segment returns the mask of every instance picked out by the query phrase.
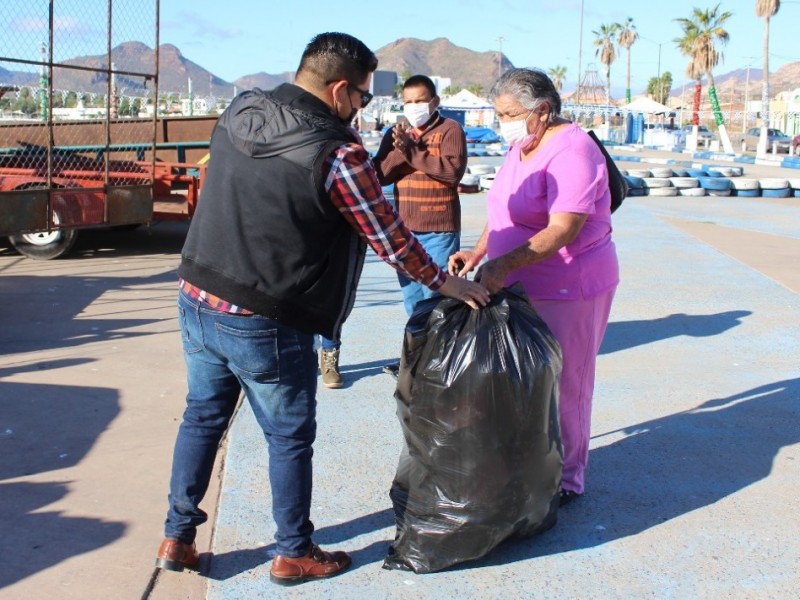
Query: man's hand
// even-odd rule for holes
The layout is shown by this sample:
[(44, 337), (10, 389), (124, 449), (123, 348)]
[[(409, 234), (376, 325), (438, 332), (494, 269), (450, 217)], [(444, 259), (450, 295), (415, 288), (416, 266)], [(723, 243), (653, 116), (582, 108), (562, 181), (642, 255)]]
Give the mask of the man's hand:
[(484, 306), (490, 301), (490, 295), (486, 288), (481, 284), (458, 277), (447, 277), (444, 284), (437, 290), (442, 295), (460, 300), (466, 303), (474, 309)]
[(410, 129), (407, 124), (403, 122), (398, 122), (393, 129), (393, 144), (395, 149), (404, 153), (408, 147), (414, 143), (410, 135)]
[(480, 263), (482, 256), (477, 253), (473, 250), (461, 250), (450, 256), (448, 260), (448, 273), (452, 275), (456, 275), (460, 277), (464, 277), (470, 272)]

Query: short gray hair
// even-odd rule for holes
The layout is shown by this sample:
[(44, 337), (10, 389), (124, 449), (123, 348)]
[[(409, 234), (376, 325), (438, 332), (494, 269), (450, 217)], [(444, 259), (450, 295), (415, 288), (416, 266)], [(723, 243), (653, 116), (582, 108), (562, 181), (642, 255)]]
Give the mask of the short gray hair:
[(537, 69), (521, 68), (514, 68), (504, 73), (496, 82), (490, 91), (489, 98), (492, 102), (497, 98), (504, 95), (509, 95), (517, 99), (521, 105), (530, 110), (535, 110), (544, 102), (549, 103), (549, 114), (551, 120), (561, 113), (561, 98), (553, 83), (545, 73)]

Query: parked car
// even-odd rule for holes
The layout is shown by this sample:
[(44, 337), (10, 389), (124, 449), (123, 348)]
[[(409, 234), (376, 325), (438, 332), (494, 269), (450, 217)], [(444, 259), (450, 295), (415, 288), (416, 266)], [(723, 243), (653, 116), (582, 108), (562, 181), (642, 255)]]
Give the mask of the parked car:
[[(714, 136), (707, 126), (703, 125), (699, 125), (697, 134), (698, 138), (698, 143), (706, 144), (715, 138)], [(693, 131), (693, 124), (688, 124), (683, 126), (682, 130), (685, 135), (691, 135)]]
[[(789, 149), (792, 144), (792, 139), (779, 129), (767, 128), (768, 140), (768, 146), (767, 151), (771, 153), (774, 142), (777, 145), (777, 152), (784, 152), (788, 153)], [(761, 129), (760, 127), (754, 127), (747, 130), (745, 137), (745, 150), (756, 150), (758, 145)]]

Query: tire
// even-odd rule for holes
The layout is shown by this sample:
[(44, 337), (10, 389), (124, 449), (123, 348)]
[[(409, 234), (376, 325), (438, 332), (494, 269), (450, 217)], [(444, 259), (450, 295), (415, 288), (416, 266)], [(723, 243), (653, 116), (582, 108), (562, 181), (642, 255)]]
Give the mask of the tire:
[(741, 176), (743, 171), (734, 167), (709, 167), (707, 170), (708, 174), (713, 177), (736, 177)]
[(483, 175), (495, 172), (494, 171), (494, 167), (490, 165), (482, 164), (476, 164), (468, 166), (467, 170), (469, 174), (478, 175)]
[(673, 168), (668, 168), (658, 167), (660, 168), (653, 167), (651, 169), (652, 177), (657, 178), (669, 178), (673, 176)]
[(670, 180), (674, 188), (694, 188), (699, 187), (699, 183), (697, 178), (691, 177), (671, 177)]
[(709, 191), (730, 191), (731, 187), (731, 180), (726, 178), (718, 177), (698, 177), (698, 181), (701, 187)]
[(628, 169), (628, 176), (638, 178), (647, 178), (652, 176), (651, 170), (647, 169)]
[(760, 190), (760, 186), (758, 180), (754, 179), (746, 178), (739, 179), (731, 179), (732, 188), (735, 190)]
[(789, 187), (794, 190), (800, 190), (800, 179), (788, 179)]
[[(66, 228), (42, 232), (9, 236), (9, 240), (13, 247), (22, 255), (35, 260), (48, 260), (58, 258), (71, 250), (78, 236), (77, 230), (72, 228)], [(60, 223), (58, 213), (54, 212), (54, 224)]]
[(731, 196), (733, 190), (729, 189), (706, 189), (708, 196), (722, 197), (726, 197)]
[(747, 197), (751, 198), (760, 197), (762, 193), (760, 189), (733, 189), (731, 195), (738, 197)]
[(703, 169), (687, 169), (686, 172), (687, 172), (687, 176), (692, 177), (707, 177), (708, 175), (707, 171)]
[(678, 195), (678, 189), (673, 187), (661, 187), (659, 188), (652, 188), (648, 190), (648, 195), (654, 197), (669, 197)]
[(762, 189), (761, 192), (762, 197), (769, 198), (787, 198), (792, 196), (792, 190), (787, 187), (786, 188), (776, 189)]
[(674, 178), (675, 177), (688, 177), (688, 173), (686, 169), (684, 168), (677, 167), (673, 167), (672, 169)]
[(787, 188), (789, 187), (789, 183), (787, 179), (773, 178), (762, 178), (764, 179), (759, 179), (759, 183), (762, 190), (777, 190)]
[(624, 177), (629, 189), (640, 189), (645, 188), (644, 179), (639, 177), (633, 176), (629, 174)]
[(485, 175), (480, 178), (480, 188), (484, 190), (489, 190), (492, 186), (494, 178), (493, 174), (489, 175)]
[(460, 185), (469, 186), (473, 186), (478, 185), (480, 181), (480, 177), (478, 175), (470, 174), (465, 174), (460, 181)]
[(682, 188), (678, 189), (678, 193), (680, 196), (693, 197), (701, 197), (706, 196), (706, 190), (701, 187), (696, 187), (692, 188)]
[(649, 177), (651, 178), (643, 178), (644, 187), (649, 189), (656, 188), (662, 188), (671, 187), (672, 185), (671, 181), (667, 178)]

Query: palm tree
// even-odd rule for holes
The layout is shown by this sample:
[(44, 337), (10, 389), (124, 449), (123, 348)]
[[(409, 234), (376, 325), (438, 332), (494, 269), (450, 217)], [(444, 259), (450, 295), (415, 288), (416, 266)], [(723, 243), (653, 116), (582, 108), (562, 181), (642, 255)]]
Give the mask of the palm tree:
[(566, 67), (560, 65), (556, 65), (556, 66), (548, 70), (547, 74), (551, 79), (556, 90), (560, 92), (563, 86), (564, 81), (567, 69)]
[(675, 20), (681, 25), (685, 37), (689, 35), (695, 38), (691, 50), (691, 58), (696, 64), (698, 70), (706, 75), (708, 81), (709, 95), (723, 146), (725, 153), (733, 154), (733, 149), (724, 124), (724, 120), (717, 96), (713, 75), (713, 69), (723, 56), (717, 52), (715, 44), (725, 45), (729, 39), (729, 35), (723, 26), (732, 15), (731, 11), (720, 12), (718, 3), (713, 9), (693, 9), (692, 18), (680, 18)]
[(757, 152), (758, 155), (765, 155), (767, 151), (767, 129), (769, 125), (769, 102), (770, 98), (769, 89), (769, 32), (770, 20), (778, 11), (780, 7), (780, 0), (756, 0), (756, 15), (760, 18), (764, 18), (763, 53), (762, 115), (762, 123)]
[(638, 40), (639, 36), (637, 32), (632, 18), (628, 17), (626, 21), (622, 24), (617, 24), (619, 31), (617, 38), (617, 42), (619, 46), (627, 50), (627, 67), (626, 90), (626, 103), (631, 103), (631, 85), (630, 81), (631, 75), (631, 46)]
[(617, 56), (614, 37), (616, 35), (619, 25), (615, 23), (610, 24), (601, 24), (599, 30), (592, 32), (596, 38), (593, 44), (596, 48), (595, 56), (599, 56), (601, 63), (605, 66), (606, 80), (606, 104), (610, 104), (610, 72), (611, 64), (616, 60)]
[(699, 115), (702, 92), (702, 78), (703, 72), (694, 55), (694, 48), (698, 32), (697, 28), (688, 23), (684, 30), (684, 36), (674, 40), (682, 54), (689, 57), (689, 62), (686, 69), (686, 75), (692, 79), (695, 83), (695, 89), (693, 97), (692, 112), (692, 123), (694, 127), (693, 132), (696, 138), (699, 121)]

